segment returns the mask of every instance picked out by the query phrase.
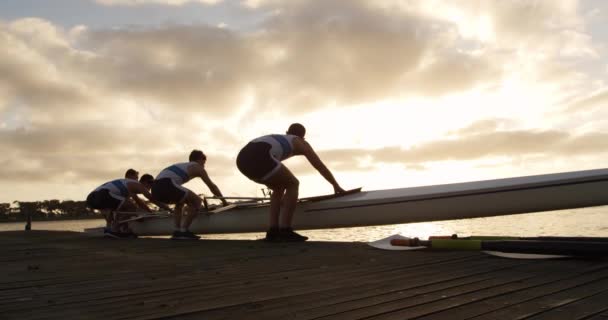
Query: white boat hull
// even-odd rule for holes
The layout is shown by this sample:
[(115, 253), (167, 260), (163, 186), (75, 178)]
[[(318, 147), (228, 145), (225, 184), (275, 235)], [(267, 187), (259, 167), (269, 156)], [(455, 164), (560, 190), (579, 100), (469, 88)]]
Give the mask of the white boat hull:
[[(526, 213), (604, 205), (608, 204), (608, 169), (593, 170), (481, 181), (441, 185), (362, 192), (322, 201), (298, 203), (294, 219), (294, 229), (299, 230), (381, 225), (470, 218)], [(202, 214), (197, 217), (191, 226), (191, 231), (198, 234), (264, 232), (268, 227), (268, 206), (237, 208), (209, 216)], [(137, 235), (170, 235), (174, 230), (172, 217), (130, 222), (129, 225)]]

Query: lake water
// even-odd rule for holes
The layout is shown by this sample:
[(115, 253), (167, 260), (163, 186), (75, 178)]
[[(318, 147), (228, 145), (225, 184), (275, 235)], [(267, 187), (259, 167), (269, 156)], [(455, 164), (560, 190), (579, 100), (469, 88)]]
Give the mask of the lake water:
[[(395, 234), (399, 234), (410, 237), (426, 238), (431, 235), (445, 235), (458, 234), (459, 236), (478, 235), (538, 236), (585, 236), (608, 237), (608, 206), (534, 213), (506, 216), (434, 222), (415, 223), (383, 226), (301, 231), (304, 235), (309, 236), (311, 241), (374, 241)], [(105, 225), (104, 220), (69, 220), (65, 221), (32, 222), (32, 230), (52, 230), (81, 231), (85, 228), (99, 227)], [(265, 234), (259, 233), (240, 234), (202, 235), (208, 239), (227, 239), (250, 240), (262, 238)], [(17, 223), (0, 223), (0, 231), (23, 230), (25, 222)]]

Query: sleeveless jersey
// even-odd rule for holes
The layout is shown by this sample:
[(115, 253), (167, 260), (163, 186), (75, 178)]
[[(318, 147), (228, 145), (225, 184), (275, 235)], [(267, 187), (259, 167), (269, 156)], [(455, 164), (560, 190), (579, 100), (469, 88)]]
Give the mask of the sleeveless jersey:
[(285, 160), (293, 155), (293, 139), (297, 136), (293, 135), (286, 135), (272, 134), (257, 138), (251, 141), (252, 143), (263, 142), (271, 145), (270, 154), (273, 158), (279, 161)]
[(179, 185), (181, 185), (189, 181), (190, 177), (188, 176), (187, 169), (190, 165), (195, 162), (185, 162), (183, 163), (178, 163), (170, 166), (161, 171), (155, 180), (159, 180), (165, 178), (169, 178), (174, 182)]
[(98, 187), (95, 191), (98, 191), (103, 189), (107, 189), (111, 194), (123, 197), (128, 197), (129, 193), (127, 185), (128, 182), (137, 182), (136, 180), (130, 179), (115, 179), (117, 180), (110, 181)]

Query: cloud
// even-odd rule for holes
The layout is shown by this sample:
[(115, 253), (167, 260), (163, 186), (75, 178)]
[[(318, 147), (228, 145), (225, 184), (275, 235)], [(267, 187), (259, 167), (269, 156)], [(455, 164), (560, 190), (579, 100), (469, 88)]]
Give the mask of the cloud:
[(597, 108), (603, 106), (608, 105), (608, 90), (604, 90), (584, 98), (572, 103), (566, 108), (566, 112), (568, 113), (585, 111), (589, 111)]
[(462, 128), (449, 133), (460, 136), (463, 136), (481, 133), (497, 131), (498, 130), (504, 130), (504, 127), (510, 125), (514, 122), (509, 119), (499, 119), (496, 118), (492, 119), (486, 119), (477, 121), (463, 128)]
[[(222, 28), (201, 24), (92, 29), (81, 25), (68, 30), (41, 18), (26, 18), (0, 24), (0, 148), (12, 151), (1, 158), (0, 177), (3, 181), (55, 181), (108, 180), (131, 166), (154, 174), (171, 162), (183, 161), (193, 147), (211, 151), (209, 164), (220, 177), (235, 174), (234, 157), (243, 143), (241, 130), (284, 117), (295, 117), (323, 110), (328, 106), (343, 108), (374, 102), (422, 97), (428, 101), (477, 89), (499, 88), (504, 78), (514, 74), (533, 83), (542, 78), (541, 82), (579, 98), (584, 77), (577, 78), (576, 85), (566, 91), (564, 83), (571, 83), (577, 59), (597, 60), (597, 52), (573, 1), (477, 1), (297, 1), (251, 0), (242, 2), (252, 15), (259, 15), (259, 24), (243, 29)], [(493, 157), (512, 157), (520, 155), (568, 156), (568, 151), (584, 155), (605, 150), (605, 135), (599, 130), (578, 135), (558, 130), (516, 130), (508, 119), (488, 119), (450, 133), (445, 139), (426, 142), (406, 150), (392, 145), (376, 149), (323, 150), (319, 154), (341, 170), (366, 170), (378, 163), (400, 164), (420, 169), (428, 163), (452, 160), (463, 161)], [(600, 107), (606, 99), (604, 91), (572, 104), (572, 111)], [(99, 0), (100, 5), (187, 4), (196, 1), (139, 1)], [(198, 1), (212, 6), (220, 1)], [(311, 170), (305, 162), (293, 164)]]
[[(102, 96), (154, 105), (167, 113), (195, 112), (215, 119), (235, 112), (249, 100), (256, 112), (279, 111), (284, 114), (295, 114), (318, 110), (329, 105), (336, 106), (356, 105), (392, 98), (420, 96), (437, 97), (478, 87), (496, 85), (504, 77), (506, 57), (487, 45), (480, 51), (470, 50), (462, 34), (455, 33), (456, 21), (441, 9), (433, 17), (426, 11), (427, 5), (417, 4), (400, 11), (387, 5), (381, 6), (369, 1), (355, 0), (345, 2), (297, 1), (283, 2), (261, 1), (251, 6), (260, 12), (271, 12), (255, 29), (244, 31), (200, 25), (167, 25), (151, 27), (92, 30), (80, 27), (65, 31), (40, 18), (19, 20), (4, 28), (3, 47), (15, 48), (1, 66), (7, 78), (0, 86), (1, 101), (25, 104), (29, 108), (68, 107), (76, 105), (81, 109), (99, 103)], [(527, 38), (534, 34), (534, 41), (526, 42), (531, 46), (550, 38), (552, 43), (563, 42), (564, 38), (554, 38), (544, 22), (536, 22), (526, 13), (532, 9), (522, 4), (485, 4), (478, 7), (458, 2), (458, 6), (449, 2), (445, 5), (469, 18), (480, 12), (491, 18), (493, 32), (500, 36), (513, 33)], [(578, 32), (578, 20), (572, 16), (570, 6), (539, 2), (537, 21), (553, 21), (556, 14), (564, 18), (557, 26), (569, 32)], [(506, 28), (520, 12), (524, 20), (510, 29)], [(522, 48), (514, 40), (513, 47)]]
[(155, 4), (162, 5), (177, 6), (181, 6), (190, 3), (198, 3), (208, 5), (212, 5), (217, 4), (222, 2), (224, 0), (95, 0), (95, 2), (102, 5), (111, 6), (137, 6)]
[(455, 138), (437, 140), (415, 146), (408, 149), (388, 146), (376, 149), (340, 149), (319, 151), (320, 157), (328, 163), (337, 165), (350, 171), (367, 170), (376, 165), (387, 164), (400, 164), (407, 167), (418, 168), (428, 163), (444, 161), (467, 161), (495, 157), (515, 158), (525, 156), (535, 156), (545, 159), (552, 159), (556, 157), (568, 157), (574, 154), (578, 156), (591, 155), (608, 152), (608, 133), (591, 133), (580, 135), (575, 135), (562, 131), (553, 130), (545, 131), (535, 131), (515, 130), (513, 131), (489, 131), (481, 133), (473, 133)]
[[(375, 8), (360, 0), (336, 3), (317, 2), (288, 4), (251, 31), (238, 31), (202, 25), (166, 25), (157, 27), (92, 30), (80, 27), (70, 30), (63, 30), (41, 19), (18, 20), (15, 24), (25, 25), (42, 24), (47, 32), (36, 35), (5, 31), (32, 56), (29, 60), (9, 64), (31, 68), (21, 75), (15, 70), (7, 70), (14, 88), (10, 91), (18, 98), (35, 99), (27, 104), (42, 105), (29, 91), (39, 92), (40, 96), (54, 96), (56, 101), (70, 101), (83, 106), (92, 95), (112, 95), (127, 99), (156, 103), (173, 112), (198, 112), (215, 117), (236, 110), (248, 99), (253, 99), (256, 110), (280, 110), (285, 113), (301, 113), (332, 105), (360, 104), (398, 96), (439, 96), (500, 79), (501, 69), (483, 56), (457, 51), (453, 39), (448, 41), (451, 25), (432, 19), (419, 17), (413, 14), (394, 14), (388, 10)], [(38, 45), (47, 36), (57, 40), (60, 45)], [(7, 48), (15, 43), (6, 43)]]
[[(90, 122), (65, 127), (39, 126), (35, 129), (20, 128), (0, 131), (0, 149), (12, 151), (3, 156), (4, 165), (0, 170), (0, 178), (5, 181), (64, 181), (68, 178), (75, 181), (106, 180), (129, 167), (137, 167), (154, 175), (171, 163), (187, 161), (187, 156), (192, 149), (202, 147), (196, 136), (177, 131), (171, 127), (164, 128), (160, 126), (149, 128), (135, 127), (129, 128), (123, 123), (102, 123)], [(230, 161), (222, 160), (227, 166)]]
[(66, 78), (65, 74), (69, 74), (69, 70), (63, 70), (63, 66), (69, 65), (70, 61), (75, 53), (59, 29), (48, 22), (40, 19), (29, 18), (16, 21), (9, 24), (0, 23), (0, 71), (3, 75), (0, 79), (0, 94), (3, 98), (4, 104), (0, 107), (0, 111), (9, 104), (18, 104), (39, 111), (61, 111), (70, 105), (80, 105), (88, 103), (93, 99), (81, 85)]
[[(263, 31), (257, 39), (267, 53), (268, 71), (272, 72), (267, 96), (280, 99), (285, 108), (291, 106), (292, 110), (310, 110), (329, 103), (339, 105), (356, 104), (381, 100), (387, 97), (408, 96), (438, 96), (464, 89), (469, 89), (484, 81), (493, 81), (501, 78), (501, 70), (482, 57), (464, 52), (458, 52), (456, 43), (451, 34), (451, 25), (432, 18), (420, 17), (411, 12), (396, 13), (387, 9), (370, 6), (368, 1), (328, 2), (311, 2), (296, 1), (276, 7), (277, 12), (263, 24)], [(290, 92), (285, 97), (282, 92)]]

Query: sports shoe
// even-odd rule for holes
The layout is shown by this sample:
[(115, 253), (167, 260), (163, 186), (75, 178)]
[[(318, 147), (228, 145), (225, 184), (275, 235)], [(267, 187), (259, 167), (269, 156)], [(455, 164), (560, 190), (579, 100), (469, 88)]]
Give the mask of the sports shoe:
[(122, 238), (122, 234), (121, 234), (117, 232), (111, 231), (110, 229), (106, 228), (104, 228), (104, 237), (108, 238), (112, 238), (117, 239)]
[(292, 228), (284, 228), (286, 229), (281, 229), (279, 232), (279, 237), (280, 241), (289, 242), (303, 242), (309, 239), (307, 238), (309, 237), (303, 236), (301, 235), (295, 232), (294, 232)]
[(276, 228), (271, 228), (267, 230), (266, 235), (266, 236), (264, 239), (264, 241), (271, 242), (279, 242), (280, 240), (280, 231), (279, 229), (275, 227)]
[(173, 232), (172, 235), (171, 239), (174, 240), (180, 240), (182, 238), (181, 233), (181, 231), (177, 231), (177, 230)]
[(171, 238), (173, 240), (196, 240), (200, 239), (200, 236), (198, 236), (189, 231), (181, 232), (183, 231), (174, 231)]
[(121, 238), (130, 239), (137, 239), (138, 237), (139, 236), (131, 231), (128, 232), (124, 232), (120, 233), (121, 237)]
[(199, 240), (201, 237), (192, 233), (192, 232), (188, 230), (188, 231), (183, 232), (182, 235), (186, 237), (187, 239), (192, 240)]

